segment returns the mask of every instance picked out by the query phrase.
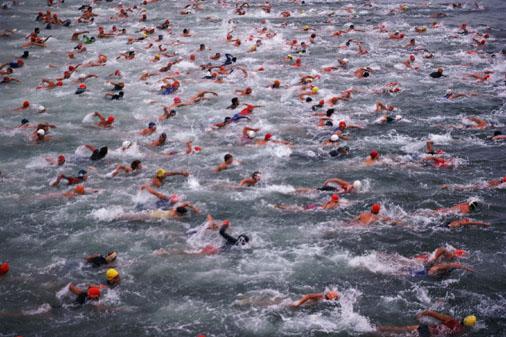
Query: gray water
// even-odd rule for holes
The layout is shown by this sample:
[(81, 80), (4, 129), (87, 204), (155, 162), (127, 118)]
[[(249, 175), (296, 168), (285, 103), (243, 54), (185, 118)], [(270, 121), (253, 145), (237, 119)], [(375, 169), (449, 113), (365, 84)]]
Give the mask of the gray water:
[[(379, 325), (411, 325), (420, 310), (432, 309), (459, 317), (474, 313), (479, 323), (467, 336), (505, 336), (505, 188), (466, 191), (441, 190), (439, 185), (477, 183), (506, 175), (505, 143), (485, 140), (496, 130), (505, 130), (505, 58), (500, 53), (506, 39), (505, 1), (482, 1), (480, 10), (467, 0), (461, 10), (436, 1), (425, 7), (414, 1), (404, 14), (388, 14), (401, 3), (397, 1), (348, 2), (306, 1), (306, 6), (287, 1), (274, 1), (271, 14), (265, 14), (253, 0), (245, 16), (236, 16), (232, 2), (224, 8), (214, 0), (203, 4), (204, 9), (187, 16), (177, 15), (187, 3), (167, 0), (148, 5), (148, 22), (138, 23), (138, 13), (126, 20), (110, 23), (116, 3), (98, 2), (95, 7), (97, 25), (76, 24), (80, 3), (72, 0), (52, 9), (62, 17), (72, 19), (71, 28), (57, 27), (48, 31), (34, 21), (37, 12), (47, 9), (44, 2), (25, 1), (0, 12), (0, 30), (18, 29), (14, 36), (0, 38), (0, 62), (8, 62), (22, 54), (23, 37), (38, 25), (43, 36), (53, 35), (45, 49), (31, 47), (29, 60), (13, 75), (23, 82), (0, 87), (0, 215), (0, 261), (9, 261), (12, 270), (0, 280), (0, 336), (195, 336), (200, 333), (210, 336), (366, 336)], [(201, 90), (216, 90), (220, 95), (196, 106), (178, 108), (176, 117), (158, 125), (158, 132), (167, 132), (169, 143), (162, 149), (151, 150), (137, 132), (158, 117), (174, 96), (159, 96), (160, 76), (138, 82), (142, 70), (154, 71), (166, 63), (149, 63), (156, 51), (144, 49), (146, 40), (133, 45), (137, 55), (134, 61), (115, 60), (119, 52), (128, 50), (125, 36), (97, 41), (70, 63), (66, 55), (76, 44), (69, 41), (73, 29), (96, 31), (99, 24), (109, 31), (113, 23), (128, 30), (127, 36), (138, 36), (137, 29), (160, 24), (166, 17), (172, 21), (174, 34), (163, 33), (166, 45), (178, 39), (186, 44), (168, 47), (186, 60), (172, 68), (184, 74), (178, 94), (184, 100)], [(334, 160), (319, 145), (331, 132), (318, 126), (310, 105), (297, 99), (299, 74), (321, 73), (316, 100), (333, 96), (350, 87), (367, 91), (336, 107), (335, 125), (340, 119), (366, 128), (350, 131), (350, 159)], [(195, 203), (202, 211), (178, 221), (120, 221), (116, 216), (155, 202), (138, 189), (160, 168), (190, 171), (190, 178), (172, 177), (160, 190)], [(467, 250), (470, 254), (463, 262), (476, 268), (474, 274), (456, 271), (441, 281), (402, 274), (401, 260), (446, 245)], [(106, 292), (99, 305), (76, 306), (65, 289), (69, 281), (83, 286), (105, 280), (105, 270), (84, 266), (83, 256), (115, 249), (120, 253), (115, 265), (122, 275), (122, 285)], [(350, 204), (334, 211), (288, 212), (273, 208), (276, 203), (304, 205), (326, 201), (328, 193), (294, 194), (294, 187), (319, 187), (325, 179), (336, 176), (351, 181), (360, 179), (365, 187), (359, 192), (343, 196)], [(206, 213), (231, 222), (230, 234), (248, 233), (252, 239), (248, 247), (212, 256), (192, 256), (181, 252), (195, 252), (208, 243), (222, 244), (215, 232), (191, 237), (186, 230), (204, 226)], [(457, 217), (433, 216), (423, 210), (445, 207), (471, 199), (481, 200), (480, 209), (470, 217), (492, 223), (489, 228), (449, 230), (444, 224)], [(237, 70), (220, 84), (205, 80), (198, 66), (216, 52), (233, 54), (250, 73), (246, 80)], [(64, 185), (57, 190), (48, 185), (60, 172), (74, 176), (81, 167), (91, 172), (86, 187), (102, 189), (98, 194), (72, 199), (43, 197), (49, 193), (68, 190)], [(232, 113), (226, 109), (237, 88), (253, 87), (253, 95), (240, 101), (265, 106), (255, 110), (250, 123), (241, 122), (218, 132), (208, 127)], [(42, 78), (58, 78), (69, 65), (95, 59), (100, 52), (110, 57), (105, 67), (80, 69), (61, 89), (34, 90)], [(405, 226), (373, 225), (366, 229), (345, 226), (374, 202), (382, 202), (384, 215), (401, 219)], [(293, 147), (274, 145), (263, 147), (241, 145), (240, 134), (245, 124), (294, 143)], [(308, 40), (305, 23), (317, 32), (317, 41), (302, 58), (302, 68), (292, 68), (282, 59), (292, 52), (285, 42), (291, 39)], [(56, 124), (53, 141), (36, 145), (29, 140), (29, 132), (14, 129), (21, 119)], [(427, 138), (458, 162), (454, 169), (439, 169), (419, 162)], [(292, 311), (287, 305), (304, 294), (322, 291), (336, 288), (343, 296), (337, 304), (321, 303)], [(104, 100), (106, 75), (120, 68), (127, 84), (123, 101)], [(388, 125), (376, 125), (375, 101), (396, 105), (404, 120)], [(480, 54), (471, 57), (465, 52), (476, 48), (469, 36), (455, 34), (463, 21), (473, 30), (492, 35)], [(107, 178), (116, 164), (139, 158), (145, 167), (139, 176)], [(407, 70), (400, 64), (412, 53), (403, 47), (413, 36), (420, 48), (434, 52), (434, 59), (423, 59), (421, 51), (414, 52), (419, 71)], [(93, 164), (76, 150), (81, 144), (107, 145), (112, 152), (103, 160)], [(93, 110), (117, 116), (113, 129), (103, 130), (82, 121)], [(245, 39), (264, 25), (278, 34), (253, 53), (246, 52), (254, 42)], [(450, 125), (462, 124), (467, 116), (479, 116), (494, 125), (486, 130), (450, 129)], [(257, 170), (262, 173), (262, 182), (254, 188), (236, 189), (229, 187)], [(230, 151), (242, 164), (218, 175), (211, 171)], [(390, 31), (403, 30), (407, 38), (397, 43), (372, 28), (383, 21)], [(97, 74), (100, 78), (87, 80), (88, 94), (74, 95), (78, 74)], [(382, 153), (384, 164), (365, 168), (361, 162), (373, 148)], [(46, 106), (48, 113), (12, 111), (25, 100)], [(340, 49), (349, 38), (363, 41), (369, 53), (359, 58), (355, 49)], [(462, 74), (493, 69), (493, 78), (482, 84), (466, 78)], [(400, 82), (401, 94), (392, 95), (369, 93), (393, 81)], [(347, 70), (323, 73), (321, 67), (336, 64), (343, 56), (351, 60)], [(443, 96), (449, 87), (456, 92), (478, 92), (477, 96), (448, 101)], [(68, 163), (59, 168), (48, 166), (44, 157), (65, 154)], [(364, 31), (331, 38), (331, 33), (351, 23)], [(376, 71), (367, 79), (355, 79), (353, 69), (368, 65)], [(199, 155), (184, 155), (184, 143), (191, 139), (204, 150)], [(412, 28), (437, 20), (442, 27), (418, 35)], [(126, 153), (115, 151), (125, 139), (138, 142), (138, 147)], [(230, 30), (244, 42), (238, 49), (225, 41), (226, 33)], [(427, 75), (441, 65), (449, 76), (435, 81)], [(190, 40), (178, 36), (186, 26), (194, 33)], [(285, 88), (275, 91), (267, 87), (277, 78)], [(172, 149), (182, 152), (168, 159), (159, 154)], [(438, 11), (448, 15), (440, 20), (429, 17)], [(289, 19), (279, 17), (282, 10), (293, 11)], [(171, 253), (163, 256), (153, 254), (163, 247)], [(196, 52), (201, 42), (212, 50)], [(191, 51), (198, 55), (195, 63), (188, 61)], [(354, 14), (342, 10), (352, 6)], [(254, 72), (262, 64), (265, 72)]]

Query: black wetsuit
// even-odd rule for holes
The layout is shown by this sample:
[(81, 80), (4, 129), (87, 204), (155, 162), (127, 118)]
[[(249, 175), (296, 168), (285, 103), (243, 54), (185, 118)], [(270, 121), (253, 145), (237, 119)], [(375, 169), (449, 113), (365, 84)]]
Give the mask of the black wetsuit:
[(236, 57), (235, 57), (230, 54), (225, 54), (226, 60), (224, 64), (223, 65), (223, 66), (228, 65), (229, 65), (236, 62)]
[(239, 240), (226, 233), (226, 228), (222, 227), (219, 231), (219, 233), (226, 241), (224, 245), (221, 248), (222, 251), (230, 250), (233, 247), (239, 245)]
[(101, 255), (100, 255), (89, 259), (88, 262), (92, 264), (93, 264), (94, 267), (99, 267), (103, 265), (106, 265), (107, 263), (106, 258)]
[(77, 303), (83, 305), (81, 304), (85, 304), (87, 299), (87, 294), (86, 292), (82, 292), (77, 296), (76, 301)]
[(439, 72), (432, 72), (430, 75), (430, 77), (435, 78), (439, 78), (443, 76), (443, 74)]
[(90, 159), (94, 161), (97, 160), (103, 159), (107, 154), (107, 147), (104, 147), (99, 150), (97, 148), (90, 157)]

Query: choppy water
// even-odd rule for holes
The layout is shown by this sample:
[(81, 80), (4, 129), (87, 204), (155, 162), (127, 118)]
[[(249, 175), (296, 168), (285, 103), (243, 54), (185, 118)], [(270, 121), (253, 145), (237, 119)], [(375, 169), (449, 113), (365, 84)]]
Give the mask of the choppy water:
[[(177, 15), (187, 3), (165, 0), (148, 6), (148, 22), (137, 22), (138, 14), (113, 24), (127, 29), (129, 37), (144, 26), (156, 26), (169, 17), (174, 33), (164, 32), (164, 43), (185, 42), (168, 48), (185, 59), (171, 69), (183, 73), (178, 96), (186, 99), (200, 90), (215, 90), (219, 96), (199, 105), (177, 109), (178, 115), (157, 127), (168, 134), (169, 143), (162, 149), (183, 151), (187, 139), (204, 148), (201, 154), (190, 156), (181, 153), (168, 159), (148, 147), (137, 132), (158, 116), (173, 96), (159, 96), (160, 76), (138, 82), (142, 70), (154, 71), (166, 63), (149, 63), (157, 51), (144, 49), (146, 41), (134, 44), (137, 55), (134, 61), (114, 60), (120, 51), (129, 50), (124, 36), (87, 45), (89, 51), (70, 63), (65, 54), (76, 45), (68, 40), (74, 28), (96, 30), (98, 25), (111, 29), (115, 3), (100, 2), (94, 5), (97, 25), (75, 24), (81, 3), (69, 1), (53, 10), (63, 18), (72, 18), (72, 27), (47, 30), (33, 21), (37, 12), (47, 9), (42, 2), (26, 1), (0, 12), (0, 30), (18, 29), (12, 37), (1, 37), (0, 62), (8, 62), (21, 54), (23, 37), (38, 25), (43, 36), (53, 35), (45, 49), (30, 48), (31, 58), (13, 75), (23, 82), (0, 87), (0, 215), (0, 260), (10, 261), (12, 271), (0, 279), (0, 336), (194, 336), (201, 333), (211, 336), (357, 336), (372, 332), (377, 325), (414, 324), (416, 312), (429, 308), (461, 317), (474, 312), (480, 322), (469, 336), (505, 336), (505, 188), (470, 191), (441, 190), (440, 184), (475, 183), (506, 175), (505, 143), (485, 140), (496, 130), (505, 130), (505, 57), (500, 52), (506, 40), (504, 1), (465, 2), (461, 10), (438, 1), (426, 7), (414, 1), (404, 13), (389, 14), (401, 4), (396, 1), (306, 1), (305, 6), (289, 1), (275, 1), (270, 15), (260, 9), (261, 2), (252, 2), (245, 16), (236, 16), (233, 3), (205, 2), (202, 10), (186, 16)], [(331, 97), (350, 87), (365, 91), (336, 106), (335, 124), (341, 119), (367, 128), (350, 131), (351, 158), (340, 161), (329, 157), (319, 144), (330, 134), (328, 129), (318, 127), (310, 103), (300, 102), (296, 86), (299, 74), (320, 73), (318, 99)], [(160, 190), (166, 194), (175, 193), (197, 205), (202, 212), (179, 221), (128, 222), (115, 220), (116, 215), (155, 202), (138, 191), (158, 167), (190, 171), (190, 178), (173, 177)], [(85, 255), (114, 249), (120, 253), (116, 265), (122, 276), (121, 286), (107, 292), (100, 308), (90, 305), (75, 307), (65, 290), (67, 283), (103, 282), (105, 269), (93, 269), (82, 264)], [(474, 273), (454, 272), (444, 280), (414, 278), (402, 272), (406, 258), (447, 244), (471, 252), (464, 262), (476, 268)], [(226, 109), (237, 88), (253, 87), (252, 97), (240, 97), (241, 101), (265, 106), (254, 111), (250, 125), (296, 144), (292, 147), (278, 145), (259, 147), (241, 145), (240, 136), (245, 121), (219, 131), (210, 131), (209, 126), (232, 113)], [(336, 176), (349, 180), (362, 179), (365, 189), (345, 196), (350, 205), (336, 210), (307, 212), (283, 212), (271, 206), (278, 203), (305, 205), (326, 201), (328, 194), (293, 194), (297, 187), (318, 187), (325, 179)], [(175, 252), (196, 251), (208, 243), (221, 243), (217, 235), (187, 236), (187, 230), (203, 225), (206, 213), (232, 222), (231, 234), (248, 233), (253, 238), (248, 248), (212, 256), (189, 256)], [(428, 216), (420, 210), (446, 207), (474, 197), (483, 203), (473, 218), (490, 222), (491, 228), (450, 230), (444, 226), (451, 217)], [(56, 191), (48, 185), (59, 173), (74, 174), (83, 167), (91, 173), (86, 187), (101, 188), (101, 193), (69, 200), (40, 197)], [(237, 70), (220, 84), (204, 80), (200, 68), (214, 52), (232, 53), (249, 72), (247, 79)], [(50, 91), (34, 89), (42, 78), (58, 78), (68, 65), (94, 59), (100, 52), (110, 57), (106, 67), (80, 69), (62, 88)], [(384, 215), (400, 218), (406, 226), (376, 225), (366, 229), (344, 226), (374, 202), (382, 202)], [(140, 146), (125, 155), (116, 150), (96, 164), (79, 157), (76, 148), (86, 143), (117, 149), (126, 140), (137, 141)], [(36, 146), (29, 139), (29, 132), (14, 129), (22, 118), (56, 124), (53, 141)], [(303, 294), (335, 288), (344, 295), (337, 304), (322, 303), (294, 311), (286, 306)], [(438, 169), (418, 162), (428, 138), (458, 162), (454, 169)], [(317, 41), (302, 58), (302, 68), (292, 68), (283, 58), (293, 52), (285, 42), (292, 39), (307, 40), (306, 23), (317, 33)], [(106, 75), (120, 68), (126, 81), (125, 100), (104, 101)], [(375, 101), (396, 105), (404, 120), (388, 125), (376, 125)], [(143, 173), (134, 177), (106, 177), (116, 164), (137, 158), (143, 160)], [(471, 36), (457, 35), (458, 26), (465, 21), (473, 31), (491, 34), (487, 45), (475, 56), (465, 52), (476, 48)], [(93, 110), (117, 116), (114, 129), (103, 130), (81, 122)], [(264, 25), (278, 34), (252, 53), (246, 51), (255, 42), (246, 39)], [(486, 130), (448, 129), (449, 125), (464, 124), (466, 116), (479, 116), (494, 125)], [(257, 170), (262, 173), (262, 182), (255, 188), (240, 190), (226, 187)], [(242, 164), (218, 175), (211, 171), (230, 151)], [(368, 168), (360, 164), (373, 147), (381, 153), (386, 164)], [(387, 34), (372, 29), (380, 23), (407, 34), (402, 42), (387, 40)], [(12, 111), (25, 99), (48, 108), (45, 114)], [(87, 80), (88, 94), (74, 95), (78, 75), (96, 73), (100, 78)], [(463, 77), (464, 73), (493, 70), (492, 78), (482, 84)], [(358, 57), (355, 48), (339, 48), (350, 38), (362, 41), (370, 53)], [(370, 93), (393, 81), (400, 82), (401, 94), (390, 95)], [(324, 73), (321, 68), (337, 64), (337, 57), (351, 60), (347, 70)], [(449, 87), (456, 92), (477, 92), (477, 96), (448, 101), (443, 97)], [(421, 52), (402, 48), (414, 36), (418, 47), (432, 51), (434, 59), (424, 59)], [(59, 169), (47, 165), (44, 158), (64, 153), (68, 162)], [(364, 31), (333, 38), (331, 34), (351, 23)], [(368, 79), (355, 79), (352, 71), (363, 65), (375, 69)], [(412, 28), (438, 20), (440, 27), (418, 35)], [(413, 52), (420, 70), (405, 70), (402, 63)], [(238, 48), (224, 41), (229, 30), (244, 43)], [(427, 76), (441, 65), (447, 77), (435, 80)], [(277, 91), (267, 88), (277, 78), (285, 87)], [(192, 28), (192, 39), (179, 37), (184, 27)], [(163, 247), (173, 253), (162, 257), (152, 254)], [(279, 16), (282, 10), (293, 11), (289, 19)], [(195, 52), (201, 42), (212, 50)], [(437, 20), (429, 16), (441, 12), (448, 16)], [(192, 51), (198, 56), (195, 64), (187, 57)], [(262, 64), (266, 71), (254, 72)]]

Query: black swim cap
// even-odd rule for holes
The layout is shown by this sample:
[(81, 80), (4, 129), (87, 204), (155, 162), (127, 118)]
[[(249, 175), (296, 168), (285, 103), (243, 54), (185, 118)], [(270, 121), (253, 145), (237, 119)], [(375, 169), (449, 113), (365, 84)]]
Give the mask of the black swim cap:
[(29, 123), (29, 120), (27, 119), (22, 119), (21, 122), (22, 125)]
[(306, 102), (312, 102), (312, 98), (311, 97), (307, 97), (306, 100)]
[(363, 77), (369, 77), (369, 72), (365, 71), (367, 72), (364, 72)]
[(333, 122), (329, 120), (328, 119), (325, 123), (326, 126), (333, 126)]
[(242, 244), (240, 245), (244, 245), (249, 242), (249, 238), (248, 236), (244, 234), (240, 234), (237, 238), (237, 243)]
[(139, 166), (141, 163), (141, 161), (139, 160), (135, 160), (133, 161), (132, 161), (131, 165), (130, 165), (132, 169), (132, 170), (136, 170)]
[(495, 130), (493, 135), (495, 136), (502, 135), (502, 132), (497, 130), (496, 132)]
[(177, 207), (176, 210), (176, 212), (180, 214), (181, 215), (183, 215), (187, 213), (187, 209), (184, 207)]

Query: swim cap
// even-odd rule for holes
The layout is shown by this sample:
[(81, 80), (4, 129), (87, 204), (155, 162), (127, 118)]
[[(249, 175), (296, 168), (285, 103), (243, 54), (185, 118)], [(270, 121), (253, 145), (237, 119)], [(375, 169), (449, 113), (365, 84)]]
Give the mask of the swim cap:
[(463, 324), (468, 327), (473, 327), (476, 323), (477, 319), (475, 315), (467, 315), (463, 320)]
[(359, 180), (355, 180), (353, 183), (353, 188), (356, 190), (360, 190), (362, 186), (362, 184)]
[(79, 169), (78, 176), (81, 177), (82, 177), (86, 175), (87, 173), (87, 171), (83, 169), (81, 169), (80, 171)]
[(332, 194), (331, 198), (333, 202), (334, 201), (338, 201), (340, 197), (339, 196), (338, 194)]
[(81, 79), (85, 79), (86, 78), (86, 74), (82, 73), (83, 74), (80, 74), (78, 78)]
[(272, 134), (268, 133), (266, 134), (265, 135), (264, 140), (270, 140), (272, 138)]
[(58, 157), (58, 161), (65, 161), (65, 159), (64, 155), (59, 155)]
[(319, 103), (320, 106), (323, 106), (324, 104), (324, 100), (320, 100)]
[(4, 263), (0, 264), (0, 275), (2, 275), (6, 274), (9, 270), (10, 268), (8, 262), (2, 262)]
[(506, 183), (506, 177), (505, 175), (502, 179), (502, 182), (505, 183)]
[(337, 134), (333, 134), (330, 138), (330, 141), (335, 142), (337, 142), (339, 140), (339, 136)]
[(45, 135), (45, 131), (42, 129), (38, 129), (36, 133), (40, 136), (44, 136)]
[(113, 268), (111, 268), (106, 271), (106, 277), (108, 281), (110, 281), (119, 276), (119, 272), (115, 269)]
[(248, 130), (247, 132), (247, 136), (250, 138), (255, 138), (256, 136), (256, 132), (252, 130)]
[(379, 154), (376, 150), (372, 150), (370, 153), (370, 155), (372, 159), (376, 159), (377, 158)]
[(307, 31), (308, 30), (310, 29), (309, 25), (304, 25), (303, 29)]
[(228, 220), (224, 220), (223, 223), (223, 225), (230, 225), (230, 221)]
[(313, 87), (312, 87), (311, 91), (313, 91), (311, 92), (315, 94), (318, 93), (319, 89), (319, 88), (315, 86)]
[(122, 149), (126, 149), (130, 147), (132, 144), (132, 142), (128, 140), (125, 140), (122, 144)]
[(331, 300), (336, 300), (338, 297), (338, 293), (336, 291), (330, 290), (332, 291), (328, 291), (325, 295), (326, 299)]
[(181, 103), (181, 98), (177, 96), (175, 97), (174, 97), (173, 101), (175, 101), (173, 102), (177, 104)]
[(455, 249), (453, 253), (455, 256), (460, 257), (464, 256), (467, 253), (464, 250), (460, 249)]
[(87, 291), (87, 297), (91, 299), (97, 299), (99, 298), (101, 293), (100, 288), (96, 287), (89, 287)]
[(288, 59), (292, 59), (294, 57), (290, 54), (288, 55), (287, 56)]
[(23, 125), (29, 123), (29, 120), (24, 118), (24, 119), (21, 120), (21, 124)]
[(60, 80), (58, 80), (56, 84), (56, 86), (61, 87), (63, 86), (63, 82)]
[(156, 126), (156, 123), (154, 122), (149, 122), (148, 125), (149, 128), (153, 128), (151, 127)]
[(74, 192), (78, 194), (84, 194), (85, 192), (84, 186), (82, 185), (78, 185), (74, 188)]
[(86, 89), (87, 87), (85, 83), (81, 83), (79, 86), (79, 89)]
[(381, 205), (377, 203), (376, 203), (371, 206), (371, 213), (376, 214), (378, 214), (381, 208)]
[(195, 146), (194, 149), (194, 151), (199, 152), (203, 149), (199, 146)]
[(30, 102), (26, 100), (27, 101), (23, 101), (22, 106), (24, 108), (28, 108), (30, 106)]
[(108, 117), (107, 120), (108, 123), (113, 123), (115, 121), (115, 117), (112, 115)]
[(163, 178), (167, 172), (167, 171), (161, 168), (159, 168), (156, 172), (156, 177), (161, 178)]
[(129, 50), (129, 52), (133, 52), (136, 50), (132, 47), (130, 47)]
[(347, 127), (345, 126), (347, 126), (345, 121), (340, 121), (339, 124), (339, 128), (343, 128), (343, 129)]

